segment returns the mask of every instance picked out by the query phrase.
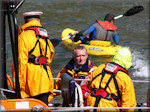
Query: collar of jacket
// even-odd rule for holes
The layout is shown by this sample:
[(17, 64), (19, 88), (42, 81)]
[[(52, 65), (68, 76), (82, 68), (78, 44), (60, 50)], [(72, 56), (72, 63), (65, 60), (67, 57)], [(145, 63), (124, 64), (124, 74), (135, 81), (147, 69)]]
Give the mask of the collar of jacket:
[[(80, 71), (85, 72), (89, 72), (89, 64), (91, 64), (89, 59), (87, 59), (85, 64), (81, 66), (80, 70), (79, 68), (79, 73)], [(65, 67), (66, 68), (72, 71), (73, 68), (74, 70), (74, 64), (75, 62), (73, 58), (72, 58)]]
[(33, 20), (25, 24), (20, 28), (23, 30), (27, 28), (27, 27), (36, 26), (40, 26), (41, 27), (42, 26), (40, 22), (36, 20)]
[(97, 21), (100, 25), (101, 27), (107, 30), (114, 30), (112, 31), (117, 30), (117, 26), (116, 26), (113, 24), (107, 21), (103, 21), (97, 20)]

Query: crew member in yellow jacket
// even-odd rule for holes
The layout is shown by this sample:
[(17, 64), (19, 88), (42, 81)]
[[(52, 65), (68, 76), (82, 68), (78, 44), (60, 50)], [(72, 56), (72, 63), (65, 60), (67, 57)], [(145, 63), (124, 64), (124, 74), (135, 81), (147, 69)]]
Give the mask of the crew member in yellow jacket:
[[(89, 60), (86, 48), (83, 46), (76, 46), (73, 51), (72, 57), (71, 59), (63, 69), (62, 67), (62, 70), (58, 73), (57, 78), (61, 78), (61, 76), (63, 73), (67, 73), (68, 74), (72, 77), (75, 78), (84, 79), (88, 79), (90, 77), (91, 73), (96, 67), (97, 66), (93, 66), (90, 60)], [(56, 80), (54, 86), (55, 89), (59, 89), (60, 91), (61, 87), (61, 82), (60, 80)], [(83, 81), (76, 81), (76, 83), (78, 83), (81, 87), (82, 88), (86, 89), (88, 91), (86, 87), (86, 83)], [(83, 97), (84, 99), (86, 98), (85, 94), (86, 96), (86, 91), (82, 91), (83, 93)], [(50, 98), (49, 99), (50, 101)]]
[[(136, 100), (135, 95), (134, 86), (127, 70), (131, 67), (132, 64), (131, 59), (131, 53), (128, 48), (121, 48), (123, 49), (119, 50), (113, 58), (111, 62), (104, 64), (98, 66), (96, 70), (91, 73), (91, 81), (89, 82), (89, 86), (88, 86), (92, 91), (88, 97), (87, 98), (86, 106), (101, 107), (136, 107)], [(98, 111), (119, 111), (119, 109), (103, 110), (105, 109), (98, 109)], [(127, 110), (121, 110), (124, 111), (134, 111), (131, 109)]]
[(47, 30), (43, 28), (40, 22), (40, 15), (42, 15), (44, 13), (39, 11), (40, 12), (27, 12), (22, 14), (25, 20), (25, 24), (21, 27), (22, 31), (18, 38), (19, 60), (19, 81), (20, 85), (21, 97), (31, 97), (39, 99), (48, 104), (48, 96), (53, 93), (54, 84), (53, 79), (52, 72), (50, 64), (52, 61), (54, 53), (54, 48), (51, 42), (48, 38), (48, 34)]

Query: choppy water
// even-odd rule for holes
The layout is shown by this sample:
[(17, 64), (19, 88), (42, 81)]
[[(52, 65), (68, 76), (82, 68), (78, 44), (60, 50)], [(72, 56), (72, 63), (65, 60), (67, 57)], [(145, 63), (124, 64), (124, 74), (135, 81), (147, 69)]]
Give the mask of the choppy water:
[[(97, 19), (103, 20), (104, 16), (108, 13), (112, 13), (116, 15), (124, 14), (126, 11), (134, 6), (140, 5), (144, 6), (145, 10), (135, 15), (128, 17), (124, 17), (119, 19), (115, 21), (115, 25), (118, 26), (118, 32), (120, 40), (120, 45), (126, 47), (130, 47), (132, 53), (133, 59), (132, 57), (133, 66), (129, 72), (133, 80), (149, 80), (149, 0), (25, 0), (25, 2), (18, 11), (17, 17), (19, 21), (19, 26), (23, 25), (24, 21), (21, 15), (23, 12), (39, 10), (45, 12), (41, 18), (42, 24), (48, 31), (50, 38), (54, 38), (59, 39), (61, 38), (61, 32), (66, 28), (71, 28), (75, 30), (82, 30), (86, 28)], [(54, 58), (52, 63), (53, 75), (55, 78), (57, 75), (57, 73), (62, 69), (72, 56), (72, 52), (69, 50), (60, 42), (59, 45), (55, 49), (55, 53)], [(142, 83), (136, 82), (134, 84), (137, 102), (140, 103), (147, 102), (147, 93), (148, 83)], [(7, 38), (7, 44), (6, 42), (7, 52), (7, 73), (11, 75), (11, 65), (12, 57), (10, 45), (10, 40), (11, 39)], [(93, 64), (97, 66), (102, 63), (105, 63), (111, 60), (110, 56), (105, 58), (94, 56), (89, 56)], [(58, 102), (60, 96), (53, 101)], [(8, 38), (8, 31), (6, 35)]]

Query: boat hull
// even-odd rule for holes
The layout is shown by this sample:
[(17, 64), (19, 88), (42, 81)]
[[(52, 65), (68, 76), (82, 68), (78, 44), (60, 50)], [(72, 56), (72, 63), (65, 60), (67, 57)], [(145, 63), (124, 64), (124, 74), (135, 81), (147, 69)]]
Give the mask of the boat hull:
[(21, 112), (19, 111), (23, 112), (22, 111), (28, 112), (32, 112), (33, 111), (35, 106), (39, 106), (39, 105), (45, 109), (42, 111), (49, 112), (52, 110), (48, 109), (48, 106), (43, 102), (37, 99), (29, 98), (25, 98), (27, 99), (9, 99), (1, 100), (0, 103), (1, 103), (0, 106), (1, 106), (3, 110), (0, 111), (6, 111), (10, 112), (8, 111), (14, 112), (18, 112), (16, 111)]

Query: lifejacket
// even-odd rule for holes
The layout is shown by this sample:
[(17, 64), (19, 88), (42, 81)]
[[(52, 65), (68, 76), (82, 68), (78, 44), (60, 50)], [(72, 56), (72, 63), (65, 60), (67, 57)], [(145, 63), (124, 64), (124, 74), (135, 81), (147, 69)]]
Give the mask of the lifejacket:
[(107, 21), (103, 21), (97, 20), (97, 21), (103, 29), (108, 30), (112, 30), (113, 31), (117, 30), (117, 26), (116, 26), (111, 23)]
[[(30, 30), (36, 31), (35, 32), (37, 39), (36, 43), (33, 49), (29, 51), (29, 57), (28, 62), (32, 62), (34, 64), (38, 65), (42, 65), (43, 67), (46, 71), (49, 79), (50, 79), (48, 74), (47, 67), (45, 66), (49, 65), (47, 63), (46, 53), (47, 55), (47, 48), (48, 46), (50, 50), (50, 47), (48, 43), (48, 36), (49, 38), (47, 30), (45, 28), (37, 26), (30, 26), (32, 27), (27, 27), (25, 30), (25, 31)], [(45, 50), (46, 48), (45, 55), (43, 55), (41, 47), (39, 40), (40, 38), (44, 39), (46, 43), (46, 47)], [(40, 56), (38, 57), (34, 56), (32, 53), (34, 50), (37, 44), (39, 44), (40, 52)]]
[(93, 65), (92, 65), (90, 60), (88, 59), (87, 59), (85, 64), (83, 65), (82, 66), (78, 71), (75, 71), (74, 68), (74, 63), (75, 63), (74, 59), (71, 59), (65, 67), (67, 69), (67, 73), (74, 78), (80, 78), (85, 79), (86, 76), (90, 74), (90, 72), (88, 72), (92, 69), (90, 68), (93, 68)]
[[(65, 68), (67, 68), (67, 73), (71, 76), (75, 78), (84, 79), (88, 79), (88, 78), (93, 70), (93, 65), (92, 65), (90, 60), (88, 59), (87, 59), (85, 64), (81, 67), (82, 68), (78, 70), (80, 71), (74, 71), (74, 63), (75, 63), (74, 59), (71, 59), (69, 63), (67, 64)], [(87, 88), (86, 83), (86, 81), (76, 81), (76, 83), (78, 83), (82, 89), (82, 91), (83, 99), (87, 98), (87, 97), (91, 91), (91, 90)]]
[[(120, 91), (118, 85), (118, 84), (115, 77), (118, 71), (121, 71), (127, 74), (128, 75), (129, 75), (128, 71), (119, 65), (113, 62), (109, 62), (108, 64), (107, 62), (103, 70), (102, 69), (102, 73), (98, 74), (96, 77), (95, 76), (93, 80), (97, 78), (99, 75), (103, 75), (102, 76), (100, 83), (99, 89), (95, 89), (91, 92), (91, 96), (97, 97), (96, 98), (96, 99), (94, 107), (97, 107), (102, 97), (103, 98), (109, 100), (115, 100), (117, 103), (118, 107), (122, 106), (121, 105), (121, 96)], [(114, 78), (114, 83), (117, 90), (117, 96), (113, 94), (109, 94), (106, 90), (112, 78), (113, 80)], [(103, 88), (101, 88), (101, 83), (103, 79), (103, 77), (104, 77), (106, 73), (111, 74), (111, 76), (107, 83), (106, 82), (106, 86)]]
[(107, 21), (102, 21), (98, 20), (95, 22), (98, 22), (101, 27), (106, 30), (107, 30), (105, 40), (106, 41), (108, 36), (108, 32), (109, 30), (113, 31), (117, 30), (117, 27), (111, 23)]

